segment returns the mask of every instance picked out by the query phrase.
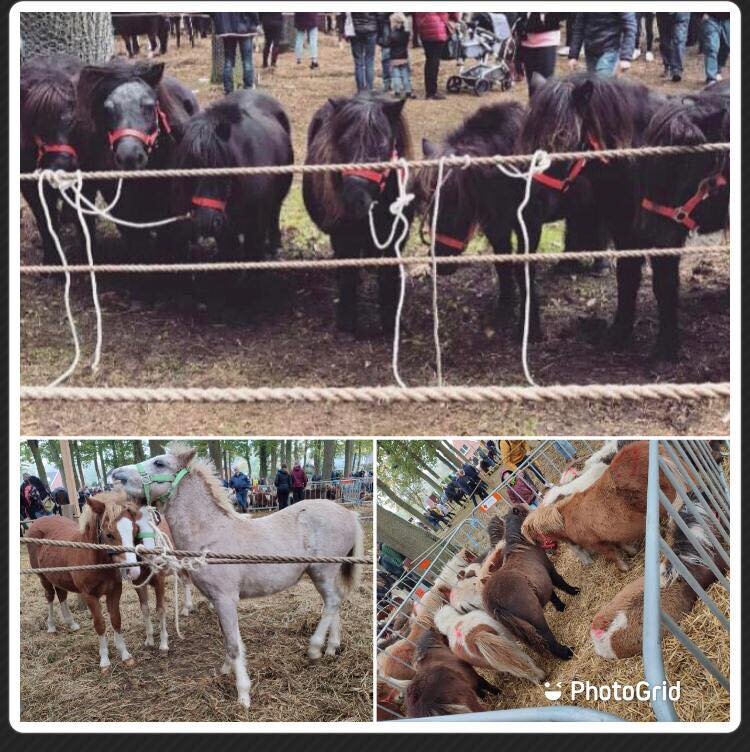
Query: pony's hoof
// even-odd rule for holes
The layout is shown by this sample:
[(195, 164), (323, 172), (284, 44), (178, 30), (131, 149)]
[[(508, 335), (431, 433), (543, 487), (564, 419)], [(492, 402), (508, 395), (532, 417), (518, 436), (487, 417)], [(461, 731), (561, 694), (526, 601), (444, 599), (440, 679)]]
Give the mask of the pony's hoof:
[(80, 630), (80, 626), (81, 625), (76, 622), (72, 622), (69, 626), (70, 631), (74, 632)]
[(219, 670), (220, 674), (225, 675), (227, 675), (231, 673), (231, 665), (227, 662), (225, 661), (221, 666)]
[(154, 642), (153, 639), (146, 639), (144, 643), (144, 646), (148, 647), (152, 647), (154, 646)]
[(250, 698), (249, 694), (243, 694), (238, 697), (239, 704), (248, 709), (250, 708), (251, 704)]
[(311, 646), (308, 650), (307, 654), (310, 659), (316, 660), (322, 658), (322, 652), (320, 648)]
[(338, 647), (328, 647), (325, 652), (325, 656), (328, 657), (335, 657), (337, 654)]
[(191, 611), (187, 608), (185, 607), (180, 611), (180, 615), (185, 617), (190, 615)]
[(573, 595), (577, 595), (581, 592), (581, 588), (573, 586), (571, 586), (570, 589), (569, 594)]
[(111, 673), (111, 666), (112, 665), (108, 664), (104, 666), (100, 666), (100, 672), (102, 676), (107, 675)]
[(55, 628), (54, 626), (50, 627), (48, 626), (47, 630), (46, 630), (48, 634), (53, 634), (57, 632), (56, 626)]
[(566, 646), (562, 646), (562, 650), (560, 651), (559, 656), (562, 660), (570, 660), (574, 655), (574, 651), (570, 647)]
[(123, 666), (127, 668), (131, 668), (135, 666), (136, 662), (135, 660), (132, 656), (128, 658), (123, 660)]

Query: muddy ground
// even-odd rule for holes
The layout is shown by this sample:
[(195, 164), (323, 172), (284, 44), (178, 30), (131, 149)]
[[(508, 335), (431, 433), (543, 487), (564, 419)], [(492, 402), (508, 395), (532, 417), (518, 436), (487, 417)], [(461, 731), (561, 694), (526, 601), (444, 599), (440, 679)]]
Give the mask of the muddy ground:
[[(99, 275), (104, 321), (103, 365), (95, 378), (86, 367), (95, 343), (89, 284), (78, 278), (73, 287), (73, 305), (82, 335), (84, 358), (70, 386), (355, 386), (392, 384), (391, 343), (379, 331), (374, 273), (363, 273), (360, 329), (356, 336), (338, 333), (334, 325), (335, 272), (263, 272), (244, 278), (238, 287), (214, 277), (213, 291), (208, 293), (206, 275), (192, 280), (185, 274), (155, 288), (140, 275), (121, 280)], [(725, 434), (728, 399), (690, 403), (655, 401), (627, 404), (585, 401), (559, 405), (331, 405), (298, 403), (250, 405), (164, 405), (25, 402), (20, 410), (23, 434), (202, 434), (468, 434), (488, 431), (531, 434)], [(545, 339), (530, 346), (530, 368), (538, 384), (634, 383), (727, 381), (729, 377), (729, 275), (728, 258), (692, 256), (681, 264), (683, 353), (678, 363), (655, 363), (649, 358), (656, 331), (656, 310), (648, 268), (640, 290), (634, 347), (625, 353), (605, 353), (589, 341), (590, 320), (611, 320), (616, 296), (614, 269), (604, 276), (560, 274), (553, 265), (541, 265), (538, 275)], [(467, 267), (438, 280), (440, 324), (445, 382), (450, 385), (524, 384), (519, 345), (512, 324), (499, 312), (494, 271), (487, 266)], [(21, 379), (24, 384), (46, 384), (64, 370), (72, 357), (72, 342), (65, 323), (61, 280), (33, 277), (21, 281)], [(304, 161), (305, 130), (313, 112), (328, 97), (352, 90), (351, 54), (331, 37), (321, 37), (320, 70), (295, 65), (292, 53), (283, 55), (274, 76), (261, 75), (261, 86), (281, 100), (292, 119), (296, 162)], [(403, 318), (400, 371), (407, 385), (435, 384), (430, 282), (426, 267), (411, 269)], [(441, 102), (409, 101), (407, 111), (415, 143), (423, 136), (438, 139), (480, 105), (504, 97), (526, 98), (525, 85), (504, 93), (493, 93), (481, 99), (466, 93)], [(284, 258), (323, 258), (331, 256), (327, 238), (316, 231), (307, 218), (296, 181), (282, 213)], [(194, 50), (185, 45), (164, 57), (168, 70), (194, 88), (203, 105), (221, 94), (220, 86), (208, 84), (210, 42), (201, 39)], [(33, 219), (26, 207), (22, 211), (22, 263), (40, 262), (41, 251)], [(651, 85), (675, 89), (659, 80), (659, 64), (638, 60), (631, 73)], [(691, 50), (683, 89), (697, 89), (702, 79), (698, 57)], [(558, 253), (562, 247), (560, 226), (546, 227), (541, 251)], [(102, 261), (117, 254), (119, 241), (110, 227), (103, 227)], [(413, 68), (416, 92), (422, 93), (421, 51), (414, 51)], [(414, 231), (407, 253), (424, 253)], [(486, 241), (477, 238), (469, 251), (486, 252)], [(440, 67), (443, 79), (453, 68), (447, 62)], [(718, 236), (700, 242), (723, 242)]]

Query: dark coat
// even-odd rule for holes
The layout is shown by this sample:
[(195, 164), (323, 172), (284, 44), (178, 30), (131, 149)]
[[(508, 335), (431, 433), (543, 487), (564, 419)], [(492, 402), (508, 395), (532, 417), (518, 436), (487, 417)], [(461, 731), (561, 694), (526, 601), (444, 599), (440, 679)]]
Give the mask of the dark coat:
[(391, 60), (405, 60), (409, 58), (408, 48), (411, 34), (402, 28), (391, 30), (388, 45), (390, 52)]
[(566, 14), (558, 13), (520, 13), (516, 29), (520, 39), (525, 39), (529, 33), (540, 33), (550, 31), (558, 31), (560, 28), (560, 24), (565, 18)]
[(215, 32), (217, 36), (248, 36), (256, 33), (259, 23), (259, 17), (257, 13), (228, 13), (211, 13)]
[(475, 466), (470, 463), (465, 463), (462, 468), (468, 478), (469, 477), (475, 483), (479, 482), (480, 478), (479, 473)]
[(292, 478), (289, 472), (280, 468), (277, 472), (275, 479), (274, 484), (278, 491), (292, 491)]
[(236, 491), (246, 491), (250, 488), (251, 484), (248, 476), (242, 473), (232, 475), (229, 483), (230, 487)]
[(267, 12), (265, 13), (259, 13), (260, 22), (265, 30), (276, 29), (281, 29), (283, 26), (283, 13), (275, 13)]
[(291, 477), (292, 475), (292, 484), (293, 488), (303, 488), (307, 485), (308, 479), (304, 470), (301, 466), (295, 465), (292, 470)]
[(352, 20), (356, 34), (366, 34), (377, 33), (379, 29), (379, 13), (352, 13)]
[(619, 50), (620, 60), (632, 61), (635, 41), (636, 23), (635, 13), (595, 13), (586, 12), (576, 14), (571, 36), (569, 58), (578, 59), (582, 46), (585, 46), (587, 54), (598, 56), (609, 50)]
[(460, 13), (434, 12), (432, 13), (414, 13), (413, 18), (420, 38), (424, 41), (447, 41), (449, 37), (447, 25), (448, 21), (458, 21)]
[(298, 30), (309, 30), (317, 27), (318, 19), (318, 13), (306, 13), (294, 13), (294, 27)]

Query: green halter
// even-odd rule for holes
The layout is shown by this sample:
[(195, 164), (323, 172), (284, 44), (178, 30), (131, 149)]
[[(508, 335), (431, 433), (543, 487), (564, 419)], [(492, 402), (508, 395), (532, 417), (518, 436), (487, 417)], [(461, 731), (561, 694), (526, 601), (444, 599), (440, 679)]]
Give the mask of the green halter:
[(158, 474), (149, 474), (146, 470), (143, 463), (137, 463), (136, 467), (140, 475), (142, 481), (146, 502), (150, 507), (152, 504), (150, 485), (154, 483), (171, 482), (171, 486), (169, 491), (153, 498), (154, 501), (167, 497), (170, 501), (173, 497), (179, 484), (188, 472), (188, 468), (183, 468), (175, 474), (168, 473)]

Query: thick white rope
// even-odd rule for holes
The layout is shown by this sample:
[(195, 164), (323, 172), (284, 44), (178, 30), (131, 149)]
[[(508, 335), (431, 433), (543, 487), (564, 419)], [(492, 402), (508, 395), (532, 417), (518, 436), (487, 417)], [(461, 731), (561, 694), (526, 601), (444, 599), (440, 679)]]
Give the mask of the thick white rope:
[(59, 238), (53, 226), (51, 216), (44, 191), (46, 176), (44, 171), (39, 173), (37, 186), (39, 199), (41, 204), (47, 225), (48, 231), (53, 240), (62, 264), (65, 276), (64, 301), (66, 315), (74, 346), (74, 357), (68, 368), (47, 386), (56, 387), (74, 373), (80, 359), (80, 346), (77, 329), (71, 306), (70, 297), (71, 276), (67, 269), (68, 263)]
[(441, 157), (438, 169), (436, 190), (434, 196), (434, 201), (431, 228), (430, 254), (431, 262), (432, 290), (433, 336), (436, 354), (437, 386), (443, 386), (442, 367), (442, 357), (439, 333), (439, 323), (437, 277), (437, 264), (435, 251), (437, 228), (437, 223), (439, 212), (441, 191), (444, 180), (445, 157)]
[[(413, 201), (415, 196), (407, 191), (409, 172), (409, 163), (403, 158), (398, 161), (396, 172), (399, 195), (388, 208), (395, 218), (386, 242), (381, 242), (378, 238), (373, 215), (373, 211), (377, 202), (371, 203), (368, 215), (371, 235), (375, 247), (382, 251), (388, 248), (392, 244), (397, 261), (402, 262), (401, 247), (409, 233), (410, 225), (409, 221), (405, 214), (406, 207)], [(407, 387), (401, 377), (398, 368), (400, 340), (400, 326), (406, 291), (406, 274), (403, 264), (399, 262), (399, 274), (400, 280), (399, 295), (395, 318), (392, 351), (392, 369), (396, 383), (403, 388)], [(399, 224), (401, 224), (401, 231), (397, 238), (396, 234)]]
[[(533, 155), (527, 172), (522, 172), (511, 165), (506, 167), (498, 162), (497, 168), (507, 176), (526, 180), (524, 197), (517, 209), (517, 219), (521, 228), (524, 244), (524, 256), (528, 258), (530, 253), (528, 231), (523, 214), (524, 210), (530, 199), (531, 188), (534, 175), (545, 171), (552, 165), (548, 153), (538, 149)], [(531, 386), (538, 386), (531, 375), (528, 363), (528, 341), (530, 325), (531, 293), (530, 265), (527, 260), (524, 264), (525, 282), (524, 324), (522, 342), (522, 364), (525, 377)]]

